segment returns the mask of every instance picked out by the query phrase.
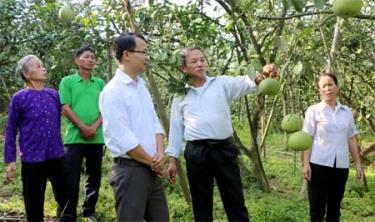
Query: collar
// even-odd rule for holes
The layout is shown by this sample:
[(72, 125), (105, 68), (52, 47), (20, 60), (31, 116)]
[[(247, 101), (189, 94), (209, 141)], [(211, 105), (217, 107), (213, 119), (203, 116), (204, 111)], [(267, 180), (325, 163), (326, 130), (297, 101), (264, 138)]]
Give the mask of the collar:
[[(213, 81), (217, 78), (216, 77), (212, 77), (206, 76), (205, 81), (205, 83), (201, 86), (204, 87), (205, 87), (209, 85)], [(187, 83), (185, 85), (186, 90), (187, 89), (192, 88), (190, 89), (195, 89), (195, 87)]]
[[(346, 106), (341, 104), (337, 99), (336, 102), (336, 110), (343, 109), (349, 111), (350, 109), (350, 108)], [(329, 107), (323, 100), (318, 104), (318, 108), (322, 111), (327, 108)]]
[[(84, 81), (84, 79), (80, 76), (78, 72), (77, 71), (74, 75), (74, 79), (75, 78), (77, 82)], [(95, 77), (91, 74), (89, 79), (92, 83), (93, 82)]]
[(143, 79), (138, 76), (136, 80), (132, 79), (128, 74), (118, 69), (117, 69), (115, 74), (116, 78), (119, 78), (122, 83), (126, 85), (132, 83), (137, 85), (138, 84), (144, 85), (144, 83)]

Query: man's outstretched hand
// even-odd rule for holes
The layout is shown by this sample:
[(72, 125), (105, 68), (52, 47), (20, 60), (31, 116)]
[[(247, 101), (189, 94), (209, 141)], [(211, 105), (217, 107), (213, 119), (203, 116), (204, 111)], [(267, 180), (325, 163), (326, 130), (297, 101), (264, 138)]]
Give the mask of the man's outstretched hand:
[(263, 73), (262, 73), (264, 78), (274, 78), (279, 79), (280, 77), (277, 70), (275, 64), (273, 63), (269, 63), (271, 64), (266, 64), (263, 68)]

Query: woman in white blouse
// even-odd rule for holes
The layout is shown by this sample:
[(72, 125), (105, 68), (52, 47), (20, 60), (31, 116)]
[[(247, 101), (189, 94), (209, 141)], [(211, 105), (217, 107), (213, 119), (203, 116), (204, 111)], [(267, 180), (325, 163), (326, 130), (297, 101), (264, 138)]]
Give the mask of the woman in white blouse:
[(335, 75), (328, 73), (322, 73), (318, 80), (318, 86), (322, 101), (309, 107), (305, 116), (303, 131), (307, 133), (313, 137), (313, 143), (312, 147), (304, 152), (304, 164), (303, 171), (304, 177), (308, 182), (308, 189), (311, 221), (323, 221), (325, 215), (327, 221), (339, 221), (340, 215), (340, 206), (345, 190), (345, 185), (348, 177), (349, 169), (349, 150), (356, 164), (356, 178), (361, 181), (363, 174), (356, 137), (357, 132), (354, 121), (353, 115), (351, 109), (341, 104), (336, 98), (339, 88), (337, 79)]

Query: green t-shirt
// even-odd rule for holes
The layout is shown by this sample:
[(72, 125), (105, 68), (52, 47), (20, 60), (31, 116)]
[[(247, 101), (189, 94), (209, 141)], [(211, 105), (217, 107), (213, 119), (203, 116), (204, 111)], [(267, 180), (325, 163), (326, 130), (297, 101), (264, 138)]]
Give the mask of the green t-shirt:
[[(79, 119), (85, 124), (89, 126), (93, 124), (97, 120), (100, 115), (100, 113), (98, 105), (99, 95), (103, 88), (104, 88), (105, 82), (101, 79), (91, 75), (89, 81), (83, 80), (79, 74), (77, 73), (64, 77), (61, 81), (59, 87), (59, 92), (62, 105), (66, 104), (70, 106)], [(96, 135), (92, 140), (87, 140), (81, 137), (79, 129), (72, 123), (69, 119), (65, 118), (66, 127), (66, 131), (64, 135), (64, 144), (73, 144), (77, 143), (92, 144), (104, 144), (103, 134), (102, 127), (98, 127)]]

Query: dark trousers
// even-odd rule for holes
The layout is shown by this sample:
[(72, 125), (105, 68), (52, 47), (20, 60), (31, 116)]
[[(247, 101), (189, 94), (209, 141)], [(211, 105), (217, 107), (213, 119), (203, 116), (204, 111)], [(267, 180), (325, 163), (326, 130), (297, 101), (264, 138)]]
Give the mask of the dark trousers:
[(84, 192), (84, 200), (81, 212), (81, 216), (87, 217), (95, 214), (95, 209), (99, 194), (101, 179), (102, 158), (103, 154), (103, 144), (70, 144), (66, 146), (66, 156), (68, 164), (70, 177), (69, 178), (69, 186), (71, 190), (71, 199), (68, 205), (68, 211), (73, 212), (73, 217), (76, 218), (77, 214), (76, 209), (77, 209), (79, 194), (80, 182), (80, 178), (83, 160), (85, 157), (85, 172), (87, 176)]
[(310, 209), (310, 217), (312, 222), (319, 222), (323, 220), (326, 213), (326, 221), (339, 221), (341, 215), (340, 210), (341, 201), (342, 201), (345, 190), (345, 186), (348, 176), (349, 170), (347, 169), (334, 168), (310, 163), (311, 169), (312, 170), (311, 179), (308, 184), (308, 189)]
[(111, 170), (110, 183), (113, 189), (115, 200), (116, 216), (118, 221), (140, 222), (147, 221), (169, 221), (169, 215), (166, 198), (161, 180), (149, 167), (131, 159), (119, 158), (115, 158), (114, 163)]
[(193, 209), (195, 221), (213, 221), (213, 194), (214, 178), (216, 180), (228, 221), (249, 221), (248, 211), (245, 205), (243, 190), (241, 181), (240, 170), (238, 164), (238, 150), (233, 143), (228, 140), (219, 141), (209, 140), (201, 140), (197, 141), (191, 141), (187, 143), (185, 151), (186, 166), (190, 189), (192, 197)]
[(44, 217), (43, 211), (46, 185), (48, 179), (51, 183), (55, 198), (58, 204), (57, 215), (60, 221), (67, 221), (71, 220), (67, 216), (66, 206), (69, 198), (69, 191), (67, 188), (68, 180), (68, 173), (65, 158), (60, 158), (56, 159), (53, 159), (37, 163), (28, 163), (22, 162), (22, 174), (23, 192), (27, 221), (43, 221)]

